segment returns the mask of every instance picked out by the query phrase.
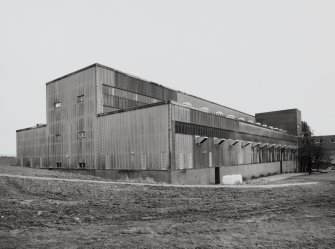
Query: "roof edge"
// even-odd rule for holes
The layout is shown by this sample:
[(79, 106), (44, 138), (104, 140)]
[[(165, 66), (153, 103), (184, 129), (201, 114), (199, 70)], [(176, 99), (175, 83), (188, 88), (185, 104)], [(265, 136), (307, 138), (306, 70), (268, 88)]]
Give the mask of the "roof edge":
[(47, 126), (47, 124), (42, 124), (40, 125), (39, 125), (31, 127), (20, 129), (16, 130), (16, 132), (20, 132), (34, 129), (43, 128)]

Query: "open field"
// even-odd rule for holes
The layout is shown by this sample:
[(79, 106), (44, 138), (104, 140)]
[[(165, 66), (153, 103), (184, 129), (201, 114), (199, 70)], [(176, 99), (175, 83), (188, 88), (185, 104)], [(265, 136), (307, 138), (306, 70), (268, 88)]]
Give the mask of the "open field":
[[(184, 188), (164, 186), (131, 185), (79, 182), (53, 181), (34, 179), (24, 179), (0, 176), (0, 248), (335, 248), (335, 172), (302, 176), (281, 181), (280, 183), (313, 182), (321, 182), (315, 185), (293, 186), (266, 189), (262, 188)], [(4, 166), (0, 166), (0, 173), (7, 174), (90, 180), (102, 180), (94, 177), (62, 173), (54, 171)]]

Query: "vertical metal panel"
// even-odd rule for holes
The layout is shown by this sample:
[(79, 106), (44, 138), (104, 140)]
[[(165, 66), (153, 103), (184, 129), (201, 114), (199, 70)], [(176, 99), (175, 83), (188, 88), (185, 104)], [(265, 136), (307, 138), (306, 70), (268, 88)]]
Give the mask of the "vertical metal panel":
[(42, 167), (46, 167), (47, 158), (48, 154), (47, 147), (47, 139), (46, 126), (43, 127), (33, 128), (20, 131), (16, 132), (17, 142), (17, 156), (22, 163), (22, 166), (28, 166), (38, 168)]
[[(177, 155), (176, 159), (176, 163), (177, 169), (188, 168), (193, 168), (193, 136), (190, 135), (176, 134), (175, 139), (175, 153), (180, 156), (178, 157)], [(181, 159), (180, 159), (182, 156), (182, 162)]]
[(173, 90), (160, 86), (152, 82), (149, 82), (123, 73), (116, 70), (115, 75), (115, 86), (122, 89), (131, 91), (154, 98), (156, 98), (167, 101), (168, 100), (177, 100), (177, 92)]
[[(101, 166), (105, 160), (106, 155), (111, 155), (115, 159), (111, 162), (112, 168), (121, 169), (128, 169), (141, 170), (144, 160), (143, 154), (145, 155), (146, 169), (151, 170), (161, 170), (161, 152), (169, 153), (168, 128), (168, 105), (161, 105), (142, 109), (140, 109), (98, 117), (98, 132), (100, 133), (99, 158), (99, 163)], [(169, 164), (168, 159), (165, 164)]]
[(224, 106), (207, 101), (203, 99), (180, 92), (177, 92), (177, 102), (182, 103), (188, 102), (192, 104), (193, 107), (198, 108), (206, 107), (209, 108), (210, 112), (215, 112), (219, 111), (223, 113), (223, 115), (234, 115), (238, 118), (241, 117), (246, 119), (247, 120), (251, 120), (255, 121), (255, 117), (249, 114), (244, 113)]
[[(96, 67), (91, 67), (85, 70), (80, 71), (67, 77), (62, 78), (47, 85), (47, 127), (49, 142), (49, 159), (48, 166), (55, 167), (56, 162), (61, 162), (63, 167), (69, 167), (74, 168), (78, 167), (78, 161), (85, 162), (87, 168), (94, 168), (95, 164), (95, 148), (96, 104)], [(84, 95), (84, 101), (77, 103), (77, 96)], [(85, 131), (85, 138), (78, 138), (78, 132)], [(61, 133), (61, 141), (55, 141), (54, 136)], [(62, 103), (60, 108), (55, 108), (54, 103), (58, 101)]]

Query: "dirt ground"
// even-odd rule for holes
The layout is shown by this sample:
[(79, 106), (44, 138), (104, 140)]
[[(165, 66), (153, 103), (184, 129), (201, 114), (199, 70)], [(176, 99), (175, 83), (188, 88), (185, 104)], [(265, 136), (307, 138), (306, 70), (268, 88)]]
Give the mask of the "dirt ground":
[[(56, 181), (33, 179), (24, 179), (0, 176), (0, 248), (335, 248), (335, 172), (324, 174), (316, 174), (292, 178), (275, 183), (318, 182), (320, 184), (271, 188), (184, 188), (164, 186), (148, 186)], [(56, 178), (102, 180), (98, 178), (45, 170), (5, 166), (0, 166), (0, 173), (7, 174), (51, 177)]]

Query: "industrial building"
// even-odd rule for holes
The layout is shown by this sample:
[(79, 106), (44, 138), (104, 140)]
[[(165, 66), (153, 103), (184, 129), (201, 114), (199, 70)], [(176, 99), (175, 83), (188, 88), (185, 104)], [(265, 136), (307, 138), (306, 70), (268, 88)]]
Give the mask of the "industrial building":
[[(266, 116), (257, 114), (262, 119), (262, 124), (252, 115), (181, 92), (163, 86), (119, 71), (99, 64), (94, 64), (46, 83), (46, 101), (47, 123), (16, 131), (18, 164), (22, 166), (65, 170), (96, 175), (102, 177), (120, 180), (162, 182), (176, 184), (218, 184), (223, 175), (232, 174), (241, 174), (245, 179), (259, 176), (298, 170), (296, 160), (298, 133), (291, 134), (279, 127), (273, 127), (270, 122), (266, 123)], [(297, 109), (296, 114), (298, 118), (300, 114)]]
[(330, 163), (334, 168), (335, 164), (335, 135), (325, 135), (321, 136), (315, 136), (314, 139), (314, 143), (321, 144), (322, 146), (325, 150), (328, 156), (329, 154), (330, 158)]

